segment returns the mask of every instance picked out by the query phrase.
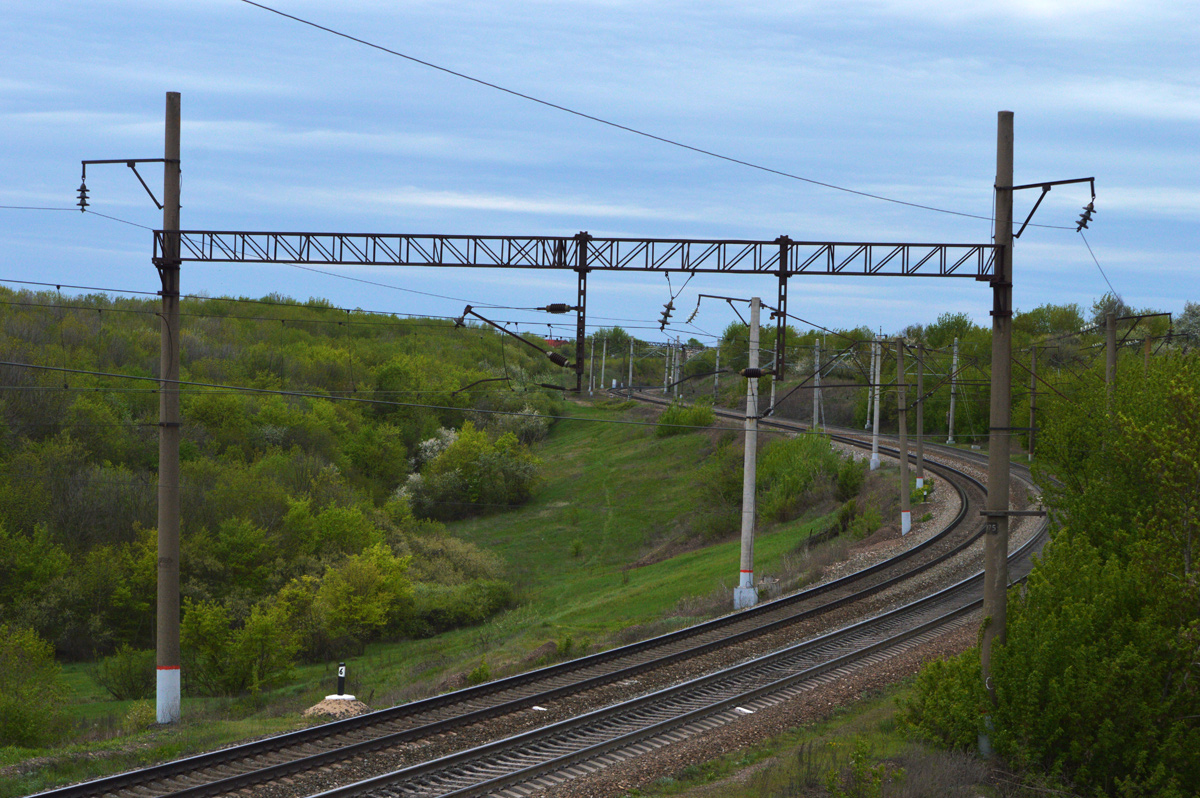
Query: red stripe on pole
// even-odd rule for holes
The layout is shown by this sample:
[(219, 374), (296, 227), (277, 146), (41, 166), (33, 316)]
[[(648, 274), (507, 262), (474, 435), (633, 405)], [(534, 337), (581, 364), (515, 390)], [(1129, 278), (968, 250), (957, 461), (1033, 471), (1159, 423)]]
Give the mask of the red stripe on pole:
[(157, 666), (157, 670), (161, 671), (168, 670), (180, 670), (180, 666)]

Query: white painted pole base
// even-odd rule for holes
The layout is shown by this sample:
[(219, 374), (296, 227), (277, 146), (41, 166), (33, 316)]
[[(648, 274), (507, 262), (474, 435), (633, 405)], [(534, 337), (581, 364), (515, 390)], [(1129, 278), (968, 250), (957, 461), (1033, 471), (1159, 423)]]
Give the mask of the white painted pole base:
[(949, 445), (954, 445), (955, 441), (953, 437), (952, 436), (947, 439), (946, 443)]
[(341, 700), (352, 701), (356, 700), (355, 695), (345, 694), (334, 694), (325, 696), (325, 700)]
[(907, 535), (911, 530), (911, 512), (906, 511), (901, 513), (901, 535)]
[(880, 459), (878, 454), (872, 453), (870, 460), (870, 470), (877, 470), (880, 466)]
[(156, 672), (156, 719), (159, 724), (175, 723), (181, 720), (180, 668), (158, 668)]
[(738, 610), (752, 607), (757, 605), (758, 601), (758, 595), (757, 590), (753, 587), (739, 587), (734, 589), (734, 609)]

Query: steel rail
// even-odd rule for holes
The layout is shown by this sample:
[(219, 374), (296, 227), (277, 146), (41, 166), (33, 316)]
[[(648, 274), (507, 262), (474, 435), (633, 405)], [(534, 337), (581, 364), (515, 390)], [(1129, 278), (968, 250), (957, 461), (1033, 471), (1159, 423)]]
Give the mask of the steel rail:
[[(830, 591), (850, 587), (854, 582), (891, 567), (940, 540), (964, 520), (970, 501), (962, 488), (948, 480), (960, 492), (960, 512), (952, 524), (936, 537), (889, 559), (835, 581), (762, 605), (753, 610), (721, 618), (624, 647), (465, 690), (259, 741), (178, 760), (154, 767), (42, 793), (59, 798), (101, 794), (280, 752), (284, 748), (301, 746), (345, 736), (364, 727), (384, 725), (410, 716), (430, 714), (450, 706), (467, 706), (482, 697), (576, 672), (738, 624), (743, 624)], [(977, 539), (981, 530), (934, 560), (839, 599), (723, 637), (646, 661), (589, 677), (429, 723), (361, 741), (349, 742), (330, 750), (290, 760), (173, 792), (181, 798), (198, 798), (325, 765), (330, 762), (437, 733), (450, 727), (476, 722), (571, 693), (589, 689), (691, 657), (801, 621), (890, 587), (959, 553)], [(980, 482), (960, 472), (961, 476), (982, 490)]]
[[(981, 529), (932, 560), (848, 595), (803, 611), (763, 623), (643, 661), (481, 709), (365, 740), (350, 743), (330, 750), (258, 769), (171, 793), (172, 798), (197, 798), (224, 793), (258, 783), (317, 768), (353, 757), (440, 734), (452, 728), (512, 713), (535, 704), (547, 703), (561, 697), (593, 689), (680, 661), (734, 645), (803, 621), (885, 590), (957, 555), (976, 542), (983, 533)], [(707, 631), (749, 620), (745, 615), (731, 615), (715, 620), (723, 622)], [(844, 578), (848, 579), (902, 559), (898, 556)], [(959, 514), (953, 522), (955, 526), (965, 519), (968, 503), (964, 497)], [(698, 627), (692, 627), (681, 632), (690, 632)], [(680, 633), (672, 633), (663, 637), (673, 637)], [(973, 478), (963, 475), (981, 487)]]
[[(442, 798), (488, 794), (643, 741), (741, 705), (754, 702), (864, 660), (891, 647), (939, 629), (980, 607), (982, 599), (960, 603), (964, 595), (976, 592), (982, 582), (982, 573), (977, 573), (949, 587), (904, 606), (785, 649), (630, 700), (547, 726), (380, 776), (322, 792), (316, 798), (344, 798), (373, 794), (416, 796), (436, 795)], [(1021, 566), (1029, 565), (1029, 554), (1043, 539), (1043, 529), (1009, 557)], [(811, 665), (812, 657), (826, 655), (848, 645), (852, 650)], [(916, 615), (917, 625), (892, 634), (895, 627)], [(510, 771), (498, 776), (488, 773), (499, 768)], [(882, 628), (888, 636), (873, 640)], [(633, 726), (633, 730), (614, 729), (620, 725)], [(521, 764), (526, 759), (537, 759), (532, 765)], [(936, 612), (935, 618), (923, 618), (928, 612)], [(779, 678), (778, 671), (791, 671)], [(562, 748), (574, 749), (560, 754)]]

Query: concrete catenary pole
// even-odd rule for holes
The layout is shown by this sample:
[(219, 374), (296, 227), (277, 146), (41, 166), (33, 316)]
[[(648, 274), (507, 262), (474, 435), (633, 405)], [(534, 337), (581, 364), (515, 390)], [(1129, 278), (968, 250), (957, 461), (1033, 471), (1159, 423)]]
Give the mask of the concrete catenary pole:
[(897, 363), (897, 391), (899, 438), (900, 503), (901, 511), (901, 534), (906, 535), (911, 529), (910, 490), (909, 483), (909, 459), (907, 425), (907, 389), (904, 371), (904, 339), (898, 336), (895, 340)]
[(952, 446), (955, 442), (954, 435), (955, 410), (957, 394), (957, 383), (958, 361), (959, 342), (956, 336), (953, 343), (953, 351), (951, 368), (950, 389), (950, 403), (948, 419), (948, 437), (946, 443)]
[(916, 464), (915, 473), (915, 483), (917, 488), (922, 488), (924, 484), (924, 464), (923, 441), (924, 432), (923, 417), (924, 394), (923, 387), (923, 345), (918, 345), (917, 352), (917, 366), (916, 389), (917, 398), (915, 404), (916, 408), (915, 453)]
[(816, 431), (819, 427), (819, 416), (820, 412), (819, 408), (820, 396), (820, 341), (814, 341), (813, 382), (814, 382), (811, 430)]
[(1028, 442), (1028, 461), (1032, 462), (1034, 458), (1035, 441), (1037, 385), (1036, 372), (1036, 345), (1031, 346), (1030, 381), (1030, 398), (1029, 429), (1027, 438)]
[(757, 591), (754, 586), (753, 556), (756, 515), (756, 473), (758, 414), (758, 387), (760, 298), (751, 298), (747, 382), (746, 414), (744, 424), (745, 437), (739, 585), (734, 592), (734, 609), (740, 609), (757, 605)]
[[(867, 401), (866, 416), (864, 424), (864, 430), (871, 429), (872, 409), (872, 402), (874, 394), (874, 388), (869, 386), (867, 394)], [(874, 376), (875, 372), (876, 350), (874, 343), (872, 341), (871, 348), (871, 361), (869, 371), (869, 381), (872, 385), (875, 381)]]
[(874, 413), (872, 439), (872, 451), (870, 461), (870, 470), (876, 470), (880, 467), (879, 447), (881, 380), (883, 354), (881, 340), (877, 338), (873, 343), (875, 353), (874, 362), (873, 386), (874, 402)]
[(713, 391), (713, 403), (714, 407), (718, 404), (719, 390), (720, 358), (720, 346), (718, 342), (716, 350), (715, 368), (713, 378), (714, 378)]
[(628, 379), (627, 388), (629, 398), (632, 398), (633, 392), (633, 377), (634, 355), (634, 342), (631, 336), (629, 347)]
[(169, 91), (166, 95), (163, 223), (164, 237), (160, 272), (162, 291), (160, 334), (160, 408), (158, 489), (156, 659), (156, 718), (159, 723), (177, 723), (181, 718), (180, 585), (180, 502), (179, 479), (180, 415), (179, 379), (180, 325), (180, 265), (179, 256), (180, 202), (180, 93)]
[(666, 345), (666, 349), (664, 353), (663, 389), (663, 395), (667, 396), (670, 379), (671, 343), (668, 341)]
[(1006, 637), (1009, 517), (1009, 493), (1011, 400), (1012, 267), (1013, 151), (1013, 112), (1001, 111), (998, 116), (996, 190), (995, 244), (999, 247), (993, 275), (993, 315), (987, 497), (986, 502), (987, 523), (984, 538), (984, 564), (983, 629), (981, 639), (981, 665), (986, 689), (994, 700), (995, 690), (991, 682), (992, 656), (994, 646), (1003, 645)]
[(1116, 380), (1117, 362), (1116, 321), (1116, 313), (1110, 310), (1106, 315), (1106, 387), (1110, 402)]
[(607, 345), (607, 335), (603, 340), (601, 364), (601, 372), (600, 387), (602, 392), (607, 390), (608, 388), (605, 375), (606, 373)]
[(594, 350), (595, 336), (593, 335), (590, 346), (590, 350), (588, 367), (589, 383), (589, 395), (593, 394), (595, 385), (594, 376)]
[(673, 393), (676, 400), (680, 395), (680, 376), (683, 352), (678, 336), (675, 343), (673, 362), (672, 375)]

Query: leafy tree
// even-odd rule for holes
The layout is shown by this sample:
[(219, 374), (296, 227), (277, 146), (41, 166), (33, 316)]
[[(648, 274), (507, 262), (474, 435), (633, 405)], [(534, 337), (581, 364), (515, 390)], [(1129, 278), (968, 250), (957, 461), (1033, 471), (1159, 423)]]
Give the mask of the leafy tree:
[(185, 599), (181, 624), (182, 675), (189, 690), (201, 695), (237, 695), (284, 680), (288, 677), (297, 646), (280, 607), (264, 603), (255, 606), (245, 624), (239, 628), (232, 625), (227, 608), (217, 602), (195, 602)]
[(928, 325), (924, 330), (925, 339), (929, 346), (936, 348), (950, 347), (956, 337), (964, 340), (983, 329), (974, 323), (967, 314), (946, 312), (940, 315), (934, 324)]
[(1109, 313), (1113, 313), (1118, 318), (1132, 315), (1133, 309), (1119, 297), (1110, 292), (1093, 302), (1091, 309), (1091, 324), (1102, 325), (1106, 323), (1106, 319)]
[(377, 639), (387, 629), (397, 626), (411, 609), (411, 585), (405, 575), (410, 559), (396, 557), (385, 544), (376, 544), (358, 555), (351, 556), (339, 566), (329, 568), (322, 578), (315, 597), (315, 609), (329, 637), (357, 649), (367, 642)]
[(1028, 312), (1017, 312), (1013, 319), (1013, 332), (1037, 339), (1077, 332), (1084, 328), (1085, 324), (1081, 309), (1076, 303), (1061, 305), (1044, 304)]
[[(1146, 379), (1120, 379), (1110, 406), (1104, 392), (1082, 388), (1069, 398), (1049, 400), (1044, 417), (1041, 462), (1034, 472), (1055, 512), (1052, 538), (1023, 591), (1011, 594), (1006, 646), (997, 649), (993, 675), (997, 699), (992, 711), (995, 746), (1018, 765), (1039, 767), (1090, 792), (1169, 796), (1191, 795), (1200, 778), (1200, 684), (1200, 585), (1195, 564), (1200, 520), (1200, 358), (1194, 354), (1159, 358)], [(910, 720), (920, 731), (962, 745), (969, 736), (969, 720), (988, 704), (980, 686), (967, 683), (979, 653), (972, 650), (944, 671), (953, 678), (922, 677)]]
[(1178, 333), (1189, 337), (1191, 346), (1200, 345), (1200, 303), (1187, 301), (1185, 304), (1183, 312), (1173, 320), (1174, 330)]
[(61, 707), (68, 692), (59, 667), (54, 661), (52, 647), (29, 629), (0, 623), (0, 746), (35, 747), (49, 742), (62, 731)]
[(50, 539), (49, 533), (43, 524), (36, 526), (30, 535), (9, 531), (0, 522), (0, 614), (9, 615), (15, 607), (33, 597), (50, 581), (64, 574), (69, 568), (70, 558), (62, 548)]
[(447, 519), (494, 511), (501, 506), (522, 504), (530, 497), (536, 477), (538, 461), (513, 433), (505, 433), (493, 442), (484, 431), (477, 429), (468, 421), (452, 442), (424, 466), (419, 474), (411, 475), (402, 493), (410, 500), (414, 513), (421, 517)]

